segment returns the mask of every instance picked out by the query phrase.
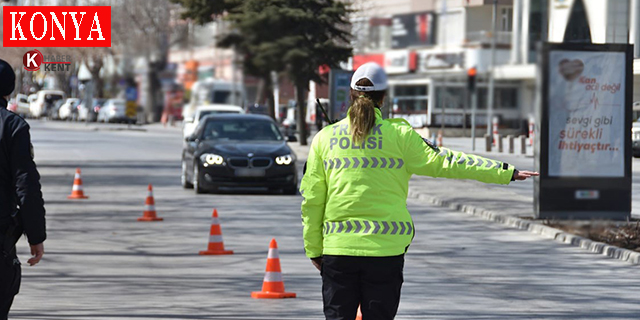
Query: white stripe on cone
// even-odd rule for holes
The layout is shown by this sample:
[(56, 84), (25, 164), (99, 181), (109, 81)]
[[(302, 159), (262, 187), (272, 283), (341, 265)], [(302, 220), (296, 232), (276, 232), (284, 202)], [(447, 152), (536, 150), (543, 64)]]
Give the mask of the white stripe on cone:
[(273, 248), (270, 248), (268, 252), (268, 258), (271, 259), (279, 258), (279, 254), (277, 249)]
[(283, 281), (281, 272), (266, 272), (265, 275), (263, 282), (281, 282)]
[(223, 242), (223, 239), (221, 235), (210, 235), (209, 238), (209, 242), (212, 243), (219, 243)]
[(153, 197), (153, 192), (151, 191), (148, 192), (148, 197)]
[(82, 185), (78, 185), (74, 184), (72, 188), (72, 191), (81, 191), (83, 190)]
[(219, 222), (217, 217), (213, 217), (215, 218), (212, 218), (211, 224), (214, 225), (219, 225)]
[(155, 210), (155, 205), (145, 205), (145, 211), (155, 211), (156, 209)]
[(80, 179), (80, 177), (81, 177), (79, 173), (75, 173), (74, 179), (75, 178), (76, 179)]

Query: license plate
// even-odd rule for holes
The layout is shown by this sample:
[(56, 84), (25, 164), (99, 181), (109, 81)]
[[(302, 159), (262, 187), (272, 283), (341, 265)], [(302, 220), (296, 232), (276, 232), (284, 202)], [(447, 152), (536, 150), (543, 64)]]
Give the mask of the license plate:
[(235, 174), (236, 176), (241, 177), (261, 177), (265, 176), (265, 170), (261, 169), (236, 169)]

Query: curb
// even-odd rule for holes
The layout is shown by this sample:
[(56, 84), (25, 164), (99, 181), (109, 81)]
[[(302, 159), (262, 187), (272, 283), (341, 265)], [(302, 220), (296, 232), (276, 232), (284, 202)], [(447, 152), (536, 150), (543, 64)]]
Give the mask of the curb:
[(615, 259), (623, 261), (636, 265), (640, 265), (640, 252), (636, 252), (631, 250), (621, 248), (574, 235), (555, 228), (549, 227), (535, 222), (501, 214), (470, 205), (466, 205), (458, 202), (441, 199), (430, 195), (409, 190), (408, 196), (412, 198), (422, 200), (435, 205), (452, 209), (496, 223), (537, 234), (560, 243), (567, 244), (585, 249), (590, 252), (603, 255)]

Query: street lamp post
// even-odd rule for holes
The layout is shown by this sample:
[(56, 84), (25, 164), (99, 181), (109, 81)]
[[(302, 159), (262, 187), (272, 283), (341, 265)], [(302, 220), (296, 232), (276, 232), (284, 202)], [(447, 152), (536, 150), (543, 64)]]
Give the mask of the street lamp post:
[(491, 43), (491, 49), (490, 64), (488, 70), (488, 76), (489, 84), (488, 82), (487, 113), (487, 134), (490, 135), (492, 134), (492, 130), (491, 126), (493, 115), (494, 94), (495, 90), (494, 75), (494, 71), (496, 48), (496, 33), (497, 25), (496, 27), (497, 13), (497, 0), (493, 0), (493, 13), (492, 20)]

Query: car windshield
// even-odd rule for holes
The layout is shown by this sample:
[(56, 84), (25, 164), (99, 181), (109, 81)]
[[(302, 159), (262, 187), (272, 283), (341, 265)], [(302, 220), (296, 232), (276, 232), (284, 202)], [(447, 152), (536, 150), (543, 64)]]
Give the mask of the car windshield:
[(206, 121), (202, 136), (202, 140), (225, 140), (248, 141), (282, 141), (283, 137), (275, 124), (267, 120), (245, 119), (211, 119)]
[(231, 110), (208, 110), (206, 111), (201, 111), (198, 120), (202, 119), (204, 116), (216, 114), (238, 114), (239, 112)]

